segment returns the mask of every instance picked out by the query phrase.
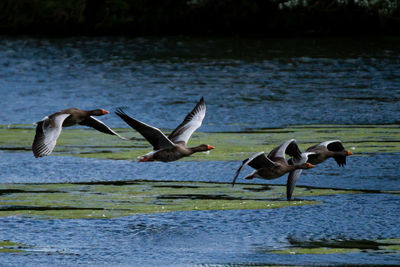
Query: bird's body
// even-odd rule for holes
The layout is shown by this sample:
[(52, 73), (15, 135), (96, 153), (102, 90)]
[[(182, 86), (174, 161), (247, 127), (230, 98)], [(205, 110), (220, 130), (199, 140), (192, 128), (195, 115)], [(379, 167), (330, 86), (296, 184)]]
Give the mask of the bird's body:
[(148, 161), (159, 161), (166, 162), (175, 161), (201, 151), (207, 151), (215, 148), (211, 146), (204, 144), (194, 147), (187, 147), (187, 143), (194, 131), (200, 127), (205, 116), (206, 110), (206, 106), (203, 98), (202, 97), (193, 110), (187, 115), (183, 121), (168, 137), (157, 128), (144, 123), (129, 116), (120, 108), (116, 112), (116, 114), (134, 129), (140, 133), (153, 147), (153, 151), (143, 156), (139, 157), (139, 161), (143, 162)]
[[(290, 165), (285, 161), (287, 160), (276, 160), (275, 162), (274, 160), (275, 166), (271, 167), (262, 168), (257, 170), (255, 176), (253, 176), (259, 178), (263, 179), (270, 180), (278, 178), (286, 174), (287, 173), (292, 171), (296, 169), (296, 166), (292, 165)], [(245, 178), (248, 179), (250, 178)]]
[(36, 158), (46, 156), (52, 153), (63, 127), (69, 127), (78, 124), (88, 126), (107, 134), (115, 135), (122, 139), (126, 139), (118, 134), (109, 127), (99, 120), (92, 116), (100, 116), (110, 113), (103, 109), (99, 109), (88, 111), (82, 110), (75, 108), (69, 108), (55, 113), (48, 116), (36, 123), (36, 134), (32, 146), (32, 150)]

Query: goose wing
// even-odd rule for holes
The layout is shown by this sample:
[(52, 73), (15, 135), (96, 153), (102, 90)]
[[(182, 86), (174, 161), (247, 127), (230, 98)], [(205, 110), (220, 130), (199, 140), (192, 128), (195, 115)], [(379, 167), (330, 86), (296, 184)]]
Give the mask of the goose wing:
[(191, 112), (187, 114), (187, 115), (183, 121), (168, 137), (171, 141), (175, 143), (182, 142), (186, 145), (193, 132), (200, 127), (205, 116), (206, 112), (206, 107), (205, 102), (203, 96)]
[(284, 143), (279, 146), (275, 148), (269, 153), (267, 157), (271, 159), (281, 158), (285, 159), (285, 154), (286, 154), (297, 160), (301, 160), (301, 153), (300, 149), (299, 149), (295, 139), (290, 139)]
[(233, 187), (238, 176), (241, 170), (247, 165), (248, 165), (255, 169), (259, 169), (265, 167), (272, 167), (276, 164), (266, 157), (264, 152), (260, 152), (253, 155), (253, 156), (246, 159), (242, 162), (242, 164), (237, 171), (234, 178), (232, 182), (232, 187)]
[(36, 132), (32, 146), (33, 153), (36, 158), (46, 156), (50, 154), (53, 150), (55, 146), (62, 129), (62, 125), (65, 119), (71, 115), (69, 114), (59, 114), (61, 115), (52, 116), (48, 117), (41, 121), (37, 122)]
[(328, 150), (337, 152), (340, 151), (344, 150), (344, 147), (340, 140), (328, 140), (330, 141), (326, 141), (319, 144), (319, 146), (323, 146), (327, 148)]
[(124, 140), (129, 140), (129, 139), (122, 136), (117, 133), (108, 126), (101, 121), (96, 118), (89, 116), (78, 124), (83, 125), (91, 127), (99, 131), (107, 134), (114, 135)]
[[(322, 143), (319, 145), (323, 145), (330, 151), (337, 152), (345, 150), (344, 146), (343, 145), (340, 140), (330, 140)], [(342, 166), (346, 165), (346, 156), (333, 156), (334, 160), (337, 162), (338, 166)]]
[[(291, 172), (290, 172), (288, 176), (286, 189), (287, 195), (287, 200), (290, 201), (296, 185), (296, 183), (300, 176), (302, 172), (302, 169), (297, 169)], [(293, 158), (289, 159), (288, 163), (292, 165), (299, 165), (307, 162), (309, 157), (315, 154), (314, 152), (304, 152), (306, 153), (302, 153), (300, 158), (299, 159)]]
[(160, 129), (157, 128), (144, 123), (131, 117), (124, 112), (122, 108), (119, 108), (114, 112), (130, 126), (137, 131), (152, 145), (154, 150), (169, 148), (173, 148), (174, 144), (162, 133)]

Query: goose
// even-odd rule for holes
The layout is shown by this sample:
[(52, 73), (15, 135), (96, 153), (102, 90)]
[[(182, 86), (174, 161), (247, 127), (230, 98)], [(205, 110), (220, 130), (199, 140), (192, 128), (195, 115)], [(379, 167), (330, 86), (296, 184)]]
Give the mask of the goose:
[(354, 154), (350, 151), (346, 150), (340, 140), (329, 140), (310, 147), (305, 152), (313, 152), (308, 157), (308, 162), (315, 165), (319, 164), (332, 157), (334, 158), (338, 165), (343, 167), (346, 163), (346, 157)]
[(181, 124), (167, 137), (161, 130), (157, 128), (135, 119), (126, 114), (122, 108), (118, 108), (115, 113), (130, 126), (141, 134), (153, 147), (153, 151), (143, 156), (139, 157), (139, 162), (154, 161), (158, 161), (167, 162), (179, 160), (180, 158), (189, 156), (196, 152), (207, 151), (214, 149), (211, 145), (204, 144), (194, 147), (187, 147), (188, 140), (196, 129), (200, 127), (205, 116), (206, 108), (203, 96), (190, 113), (188, 113)]
[[(286, 160), (285, 155), (286, 154), (299, 161), (301, 160), (301, 152), (299, 149), (295, 139), (290, 139), (279, 146), (275, 148), (266, 156), (264, 152), (259, 152), (248, 158), (243, 161), (242, 164), (237, 171), (232, 183), (232, 186), (234, 186), (236, 180), (244, 166), (248, 165), (255, 169), (252, 173), (244, 177), (244, 179), (249, 179), (258, 178), (265, 179), (269, 180), (278, 178), (286, 174), (298, 169), (309, 169), (315, 166), (311, 164), (306, 162), (295, 164), (291, 164)], [(288, 179), (287, 188), (291, 187), (293, 185), (289, 183), (289, 177)]]
[[(340, 140), (328, 140), (330, 141), (325, 141), (310, 147), (305, 151), (307, 152), (302, 153), (300, 158), (293, 158), (292, 161), (288, 161), (292, 164), (301, 164), (306, 162), (315, 165), (319, 164), (332, 157), (333, 157), (339, 166), (343, 167), (346, 163), (346, 157), (354, 154), (350, 151), (346, 150)], [(296, 183), (299, 178), (302, 171), (300, 168), (291, 172), (288, 177), (287, 190), (287, 197), (290, 201)]]
[(69, 108), (47, 116), (40, 121), (36, 123), (36, 132), (32, 146), (33, 153), (36, 158), (50, 155), (55, 147), (58, 138), (61, 132), (63, 127), (69, 127), (78, 124), (88, 126), (107, 134), (114, 135), (122, 139), (127, 140), (129, 139), (121, 136), (101, 121), (92, 116), (101, 116), (110, 113), (103, 109), (90, 110), (88, 111), (75, 108)]

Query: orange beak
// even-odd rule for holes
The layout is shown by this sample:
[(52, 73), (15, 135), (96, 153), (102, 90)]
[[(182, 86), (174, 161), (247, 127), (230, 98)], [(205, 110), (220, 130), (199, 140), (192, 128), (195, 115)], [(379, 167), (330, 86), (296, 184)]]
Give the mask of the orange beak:
[(353, 155), (354, 154), (350, 151), (347, 151), (347, 156)]
[(107, 110), (101, 109), (102, 110), (102, 114), (105, 115), (105, 114), (109, 114), (109, 112)]
[(211, 150), (215, 148), (215, 147), (208, 145), (207, 148), (209, 150)]
[(316, 167), (315, 166), (315, 165), (308, 163), (307, 162), (307, 166), (310, 168)]

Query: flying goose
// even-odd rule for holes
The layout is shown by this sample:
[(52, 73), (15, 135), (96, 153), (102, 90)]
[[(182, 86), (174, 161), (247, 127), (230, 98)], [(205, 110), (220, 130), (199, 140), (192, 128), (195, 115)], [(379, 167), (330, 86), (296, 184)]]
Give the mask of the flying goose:
[(46, 156), (52, 153), (63, 127), (69, 127), (78, 124), (88, 126), (104, 133), (114, 135), (122, 139), (127, 140), (129, 139), (121, 136), (99, 120), (92, 116), (100, 116), (110, 113), (103, 109), (99, 109), (87, 111), (76, 108), (70, 108), (68, 109), (62, 110), (51, 115), (47, 116), (40, 121), (36, 123), (36, 132), (32, 146), (33, 153), (36, 158)]
[[(311, 164), (306, 162), (295, 164), (291, 164), (286, 160), (285, 155), (286, 154), (290, 156), (298, 162), (301, 160), (301, 152), (299, 149), (295, 139), (290, 139), (284, 143), (279, 146), (275, 148), (266, 156), (264, 152), (260, 152), (244, 160), (241, 165), (237, 171), (232, 183), (233, 187), (240, 172), (244, 166), (248, 165), (256, 170), (251, 173), (243, 178), (248, 179), (258, 178), (270, 180), (273, 179), (278, 178), (289, 172), (299, 169), (309, 169), (315, 166)], [(289, 182), (289, 178), (288, 176), (287, 192), (292, 191), (293, 193), (294, 186)], [(293, 188), (289, 190), (292, 186)]]
[(143, 156), (139, 157), (139, 162), (152, 161), (159, 161), (168, 162), (177, 160), (183, 157), (189, 156), (196, 152), (207, 151), (214, 149), (211, 145), (204, 144), (194, 147), (187, 147), (188, 140), (196, 129), (200, 127), (205, 116), (206, 111), (206, 107), (203, 96), (192, 111), (187, 115), (183, 121), (168, 137), (157, 128), (144, 123), (129, 116), (124, 112), (122, 108), (118, 108), (115, 113), (130, 126), (141, 134), (153, 147), (153, 151)]

